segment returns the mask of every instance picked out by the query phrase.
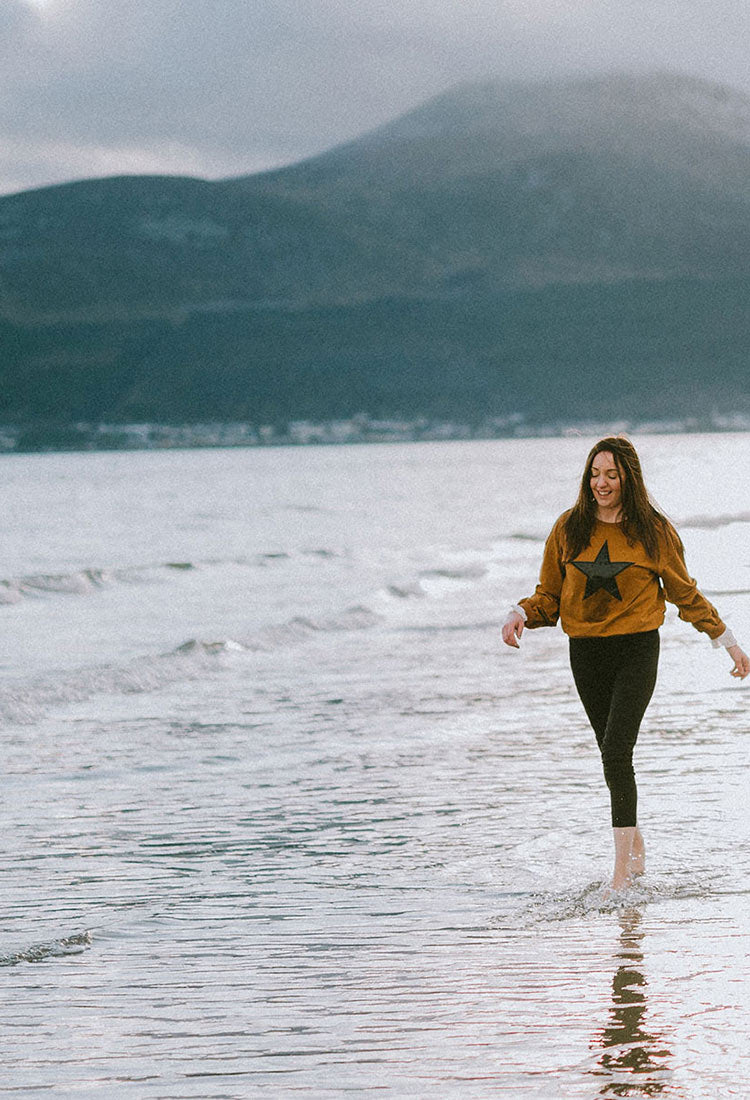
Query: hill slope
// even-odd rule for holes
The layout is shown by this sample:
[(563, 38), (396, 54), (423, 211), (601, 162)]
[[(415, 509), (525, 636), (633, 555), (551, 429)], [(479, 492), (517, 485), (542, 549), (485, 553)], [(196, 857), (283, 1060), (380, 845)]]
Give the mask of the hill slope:
[[(750, 281), (750, 100), (731, 90), (682, 76), (659, 74), (535, 84), (487, 83), (458, 87), (355, 142), (281, 171), (221, 182), (155, 177), (107, 178), (0, 198), (0, 337), (1, 419), (278, 419), (382, 413), (524, 411), (532, 415), (599, 413), (621, 415), (624, 405), (688, 412), (697, 401), (735, 406), (750, 351), (747, 310)], [(614, 367), (617, 381), (589, 398), (582, 382)]]

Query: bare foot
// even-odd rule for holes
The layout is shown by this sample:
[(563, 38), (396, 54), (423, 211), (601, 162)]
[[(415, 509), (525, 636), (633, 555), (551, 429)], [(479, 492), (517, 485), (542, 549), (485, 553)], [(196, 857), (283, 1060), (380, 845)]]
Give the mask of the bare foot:
[(616, 898), (633, 884), (630, 876), (616, 876), (610, 885), (604, 888), (603, 893), (603, 900), (610, 901)]
[(630, 872), (616, 872), (613, 878), (611, 886), (612, 891), (616, 893), (624, 890), (631, 886), (632, 886), (632, 878)]

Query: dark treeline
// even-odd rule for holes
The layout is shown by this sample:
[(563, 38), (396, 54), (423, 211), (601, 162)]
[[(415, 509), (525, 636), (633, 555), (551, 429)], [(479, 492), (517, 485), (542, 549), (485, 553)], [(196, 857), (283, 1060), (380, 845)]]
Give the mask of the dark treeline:
[(0, 325), (0, 421), (23, 423), (38, 420), (95, 422), (245, 420), (255, 424), (282, 422), (296, 417), (323, 420), (365, 412), (374, 416), (457, 416), (469, 419), (523, 412), (530, 420), (548, 421), (562, 412), (571, 417), (630, 416), (669, 417), (700, 414), (709, 408), (741, 412), (750, 355), (750, 279), (711, 283), (682, 279), (522, 290), (434, 299), (385, 299), (360, 305), (189, 313), (182, 319), (34, 326)]

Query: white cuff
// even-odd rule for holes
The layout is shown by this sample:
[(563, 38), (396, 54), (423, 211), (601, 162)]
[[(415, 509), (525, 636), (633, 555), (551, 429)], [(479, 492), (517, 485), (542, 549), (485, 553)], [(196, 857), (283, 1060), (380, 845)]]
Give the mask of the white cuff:
[(522, 606), (515, 604), (517, 605), (512, 605), (508, 613), (508, 617), (514, 614), (517, 614), (521, 616), (526, 623), (527, 619), (527, 615), (525, 611)]
[(715, 648), (723, 647), (728, 648), (738, 644), (732, 632), (729, 628), (726, 628), (724, 632), (717, 638), (712, 640), (712, 646)]

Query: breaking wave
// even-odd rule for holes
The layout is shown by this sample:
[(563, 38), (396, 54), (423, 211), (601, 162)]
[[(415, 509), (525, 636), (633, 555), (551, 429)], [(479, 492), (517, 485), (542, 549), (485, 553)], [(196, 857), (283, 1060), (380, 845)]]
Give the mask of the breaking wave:
[(480, 579), (486, 575), (487, 571), (487, 566), (478, 562), (472, 562), (461, 566), (449, 567), (442, 567), (423, 570), (419, 575), (424, 578), (443, 578), (451, 580), (473, 580)]
[(166, 579), (171, 572), (185, 572), (198, 568), (197, 564), (189, 561), (171, 561), (154, 565), (138, 566), (118, 569), (98, 568), (87, 568), (69, 573), (51, 574), (31, 574), (0, 581), (0, 605), (16, 604), (22, 600), (59, 596), (84, 596), (120, 584), (152, 583), (162, 578)]
[(425, 596), (426, 594), (418, 579), (394, 582), (388, 585), (386, 589), (386, 594), (395, 598), (399, 599), (420, 598)]
[(346, 609), (338, 614), (321, 618), (295, 617), (283, 623), (262, 627), (248, 637), (210, 640), (190, 639), (167, 653), (136, 658), (122, 665), (90, 667), (3, 685), (0, 689), (0, 719), (6, 722), (23, 724), (31, 722), (53, 707), (82, 702), (98, 694), (137, 694), (157, 690), (177, 681), (198, 678), (216, 667), (215, 662), (220, 656), (265, 651), (301, 643), (315, 634), (367, 629), (379, 622), (379, 617), (367, 607), (358, 605)]
[(101, 569), (86, 569), (69, 574), (36, 574), (0, 581), (0, 604), (14, 604), (28, 597), (39, 597), (51, 595), (84, 595), (113, 583), (117, 576)]
[[(154, 564), (136, 565), (122, 568), (92, 567), (66, 573), (35, 573), (0, 580), (0, 605), (13, 605), (23, 600), (59, 596), (85, 596), (118, 585), (151, 584), (169, 580), (169, 575), (226, 566), (266, 567), (270, 565), (291, 560), (293, 555), (284, 551), (270, 551), (257, 554), (250, 558), (198, 561), (168, 561)], [(305, 559), (318, 559), (322, 561), (341, 556), (338, 551), (325, 547), (302, 550), (298, 556)]]
[(24, 963), (35, 963), (42, 962), (50, 958), (74, 955), (83, 953), (92, 944), (92, 936), (90, 930), (80, 933), (43, 943), (33, 945), (27, 948), (4, 954), (0, 954), (0, 967), (15, 966)]
[(712, 515), (699, 515), (683, 519), (679, 524), (679, 528), (688, 528), (712, 530), (735, 524), (750, 523), (750, 512), (739, 512), (741, 513)]

